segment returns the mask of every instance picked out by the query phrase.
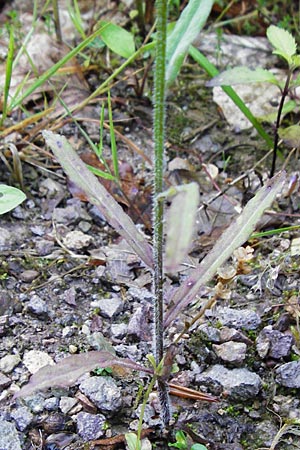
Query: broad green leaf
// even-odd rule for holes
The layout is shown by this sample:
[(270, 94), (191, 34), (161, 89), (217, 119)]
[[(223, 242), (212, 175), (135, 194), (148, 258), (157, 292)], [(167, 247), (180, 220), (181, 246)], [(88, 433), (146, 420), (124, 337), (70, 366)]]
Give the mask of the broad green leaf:
[(285, 144), (292, 148), (300, 148), (300, 126), (298, 125), (292, 125), (292, 126), (285, 128), (279, 128), (278, 132), (280, 139), (282, 139)]
[(293, 36), (286, 30), (273, 25), (270, 25), (267, 30), (267, 37), (270, 42), (275, 49), (273, 53), (278, 54), (284, 58), (290, 63), (292, 56), (295, 55), (297, 48), (296, 42)]
[(92, 351), (80, 354), (72, 355), (61, 360), (56, 364), (51, 366), (47, 365), (43, 367), (31, 376), (29, 383), (25, 385), (15, 394), (14, 398), (25, 397), (34, 394), (35, 392), (54, 387), (68, 387), (74, 384), (83, 374), (93, 370), (98, 367), (103, 368), (116, 366), (127, 369), (152, 373), (152, 371), (126, 358), (119, 358), (106, 351)]
[(167, 217), (166, 238), (166, 253), (165, 268), (167, 272), (174, 272), (178, 270), (180, 265), (183, 261), (189, 250), (194, 230), (197, 210), (199, 203), (199, 189), (197, 183), (193, 182), (188, 184), (176, 187), (176, 194), (172, 201)]
[(100, 35), (103, 41), (107, 46), (109, 48), (114, 52), (119, 55), (127, 59), (132, 56), (135, 51), (135, 47), (134, 38), (132, 34), (126, 30), (115, 24), (103, 21), (100, 26), (105, 26), (100, 33)]
[(20, 204), (26, 199), (26, 195), (20, 190), (16, 188), (2, 184), (0, 184), (0, 214), (3, 214), (9, 212)]
[(169, 87), (177, 76), (189, 47), (197, 36), (206, 22), (211, 10), (213, 2), (212, 0), (190, 0), (188, 4), (181, 14), (171, 34), (167, 38), (167, 53), (166, 82)]
[(125, 439), (129, 450), (140, 450), (141, 448), (141, 442), (138, 441), (138, 438), (136, 434), (132, 432), (125, 434)]
[(219, 74), (207, 82), (206, 85), (210, 87), (219, 86), (228, 86), (240, 84), (256, 83), (261, 82), (268, 82), (278, 84), (277, 80), (273, 74), (270, 71), (260, 68), (253, 70), (247, 67), (242, 66), (240, 67), (236, 67), (232, 69), (229, 69)]
[(139, 231), (131, 219), (111, 195), (90, 171), (79, 157), (65, 137), (44, 129), (43, 134), (46, 142), (52, 150), (55, 156), (68, 176), (78, 187), (84, 191), (91, 203), (98, 207), (101, 212), (111, 226), (122, 236), (141, 259), (148, 267), (153, 267), (152, 249), (144, 237)]
[(166, 328), (178, 317), (179, 313), (193, 301), (197, 295), (201, 287), (211, 280), (218, 268), (222, 266), (231, 255), (235, 249), (244, 244), (249, 237), (253, 233), (256, 224), (265, 210), (270, 207), (273, 201), (282, 188), (286, 175), (285, 171), (282, 171), (267, 182), (248, 203), (241, 214), (237, 218), (227, 229), (217, 241), (211, 251), (204, 258), (199, 265), (177, 290), (168, 297), (168, 304), (172, 305), (166, 314), (165, 323)]

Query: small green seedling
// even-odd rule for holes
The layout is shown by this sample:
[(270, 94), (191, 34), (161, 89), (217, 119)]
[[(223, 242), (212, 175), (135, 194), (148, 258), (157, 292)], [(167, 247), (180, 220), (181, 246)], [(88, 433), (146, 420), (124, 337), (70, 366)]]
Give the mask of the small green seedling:
[(0, 186), (0, 214), (4, 214), (14, 209), (26, 199), (26, 195), (20, 190), (16, 188), (2, 184)]
[(273, 148), (273, 159), (270, 173), (270, 177), (274, 176), (276, 165), (276, 160), (279, 138), (282, 138), (285, 143), (291, 147), (300, 148), (300, 129), (299, 125), (293, 125), (285, 129), (280, 128), (281, 117), (284, 111), (284, 103), (288, 94), (290, 87), (295, 87), (300, 85), (300, 76), (298, 75), (295, 80), (292, 80), (292, 76), (295, 70), (300, 67), (300, 56), (297, 52), (297, 45), (294, 37), (288, 31), (272, 25), (267, 30), (267, 37), (274, 49), (273, 53), (281, 57), (288, 64), (288, 70), (286, 79), (284, 85), (277, 79), (271, 71), (260, 68), (253, 70), (243, 66), (229, 69), (217, 75), (206, 84), (209, 86), (219, 86), (226, 87), (238, 84), (265, 82), (277, 85), (281, 93), (280, 103), (278, 109), (276, 118)]
[[(176, 437), (176, 442), (174, 443), (168, 443), (169, 448), (170, 447), (179, 449), (184, 450), (188, 450), (188, 445), (187, 438), (186, 434), (182, 431), (181, 430), (177, 432), (176, 431), (175, 439)], [(207, 450), (207, 447), (201, 444), (195, 444), (189, 449), (192, 450)]]

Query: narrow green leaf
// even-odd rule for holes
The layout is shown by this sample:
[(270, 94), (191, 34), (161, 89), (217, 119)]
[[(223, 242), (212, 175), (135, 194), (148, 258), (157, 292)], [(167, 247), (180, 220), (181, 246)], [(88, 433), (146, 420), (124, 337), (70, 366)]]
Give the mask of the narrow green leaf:
[(179, 313), (193, 301), (202, 286), (212, 279), (218, 269), (231, 255), (235, 249), (243, 244), (249, 237), (255, 228), (255, 226), (265, 210), (270, 207), (273, 201), (282, 188), (286, 174), (283, 170), (267, 182), (248, 203), (241, 214), (237, 218), (225, 231), (211, 250), (187, 279), (175, 292), (169, 299), (169, 303), (173, 306), (166, 312), (165, 327), (168, 327), (175, 318), (178, 317)]
[(296, 53), (297, 47), (296, 42), (293, 36), (286, 30), (273, 25), (270, 25), (267, 30), (267, 37), (270, 42), (275, 49), (273, 53), (279, 54), (289, 62), (291, 61), (291, 57)]
[(253, 83), (264, 82), (268, 82), (278, 84), (277, 80), (273, 74), (269, 71), (261, 68), (257, 68), (253, 70), (247, 67), (242, 66), (240, 67), (236, 67), (232, 69), (229, 69), (219, 74), (207, 82), (206, 85), (210, 87), (219, 86), (226, 85), (224, 86), (232, 85)]
[(135, 51), (135, 46), (133, 34), (115, 24), (103, 21), (100, 26), (106, 25), (105, 26), (100, 33), (102, 39), (107, 46), (109, 48), (115, 53), (125, 58), (131, 57)]
[(111, 195), (89, 170), (73, 149), (65, 137), (44, 129), (43, 134), (46, 142), (52, 150), (54, 154), (68, 176), (78, 187), (84, 191), (91, 203), (97, 206), (108, 222), (127, 242), (130, 246), (148, 267), (153, 267), (152, 251), (150, 246), (144, 237), (138, 230), (129, 216), (125, 213), (121, 207)]
[(200, 31), (206, 22), (211, 10), (213, 2), (212, 0), (190, 0), (188, 4), (181, 14), (171, 34), (167, 38), (167, 56), (166, 79), (168, 87), (174, 81), (180, 69), (189, 47)]
[(0, 214), (3, 214), (9, 212), (20, 204), (26, 199), (26, 195), (20, 190), (16, 188), (2, 184), (0, 184)]
[(180, 265), (183, 261), (189, 250), (194, 230), (197, 210), (199, 203), (199, 189), (196, 182), (176, 187), (177, 192), (172, 201), (170, 208), (168, 212), (166, 234), (166, 254), (165, 267), (167, 272), (174, 272), (178, 270)]
[(279, 128), (278, 132), (279, 136), (284, 142), (287, 145), (292, 148), (300, 148), (300, 126), (298, 125), (292, 125), (292, 126), (285, 128)]

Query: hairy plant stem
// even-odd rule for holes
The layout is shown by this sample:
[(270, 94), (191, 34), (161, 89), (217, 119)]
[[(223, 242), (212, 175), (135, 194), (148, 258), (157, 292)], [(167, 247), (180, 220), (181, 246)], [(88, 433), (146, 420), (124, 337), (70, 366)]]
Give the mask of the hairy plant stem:
[(273, 149), (273, 153), (272, 164), (269, 177), (273, 177), (275, 172), (276, 166), (277, 151), (279, 139), (278, 131), (280, 126), (280, 121), (285, 99), (288, 93), (289, 86), (293, 70), (294, 69), (290, 68), (287, 77), (283, 91), (278, 109), (276, 123), (275, 128), (275, 132)]
[[(165, 80), (166, 64), (167, 11), (167, 0), (156, 0), (157, 27), (156, 56), (155, 62), (154, 85), (154, 181), (153, 224), (153, 248), (154, 270), (153, 280), (154, 302), (154, 350), (156, 365), (162, 360), (164, 347), (163, 331), (164, 327), (163, 322), (163, 218), (164, 203), (158, 200), (158, 195), (162, 192), (163, 186), (164, 145), (165, 127), (165, 102), (166, 84)], [(168, 399), (168, 390), (166, 382), (162, 381), (158, 385), (158, 389), (162, 412), (161, 414), (164, 425), (167, 426), (170, 419), (170, 407)]]

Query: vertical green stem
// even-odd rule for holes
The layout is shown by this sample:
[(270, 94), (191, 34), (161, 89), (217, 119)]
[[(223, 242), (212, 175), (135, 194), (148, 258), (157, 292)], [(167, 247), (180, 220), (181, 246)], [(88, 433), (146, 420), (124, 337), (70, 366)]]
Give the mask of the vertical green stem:
[[(166, 61), (167, 14), (167, 0), (156, 0), (157, 27), (156, 56), (155, 64), (154, 85), (154, 188), (153, 223), (153, 245), (154, 275), (153, 279), (154, 285), (154, 347), (156, 364), (158, 365), (163, 357), (164, 344), (163, 337), (163, 235), (163, 202), (158, 200), (158, 194), (162, 193), (163, 185), (164, 146), (165, 128), (165, 99), (166, 85), (165, 81)], [(160, 380), (158, 387), (164, 425), (168, 425), (170, 418), (170, 405), (169, 407), (167, 384)]]

